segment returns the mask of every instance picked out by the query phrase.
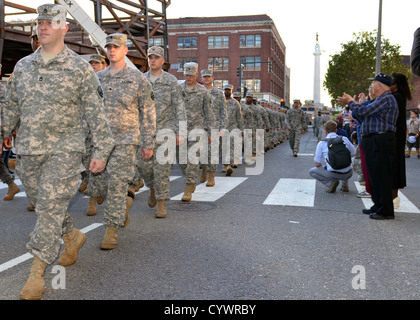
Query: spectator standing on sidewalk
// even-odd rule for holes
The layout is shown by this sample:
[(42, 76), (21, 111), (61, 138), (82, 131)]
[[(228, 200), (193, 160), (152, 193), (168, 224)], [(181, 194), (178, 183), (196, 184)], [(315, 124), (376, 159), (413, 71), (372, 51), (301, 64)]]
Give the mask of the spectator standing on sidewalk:
[[(419, 120), (417, 111), (413, 110), (414, 111), (410, 111), (410, 118), (407, 122), (407, 130), (406, 134), (407, 144), (407, 152), (406, 157), (410, 159), (410, 154), (413, 147), (416, 149), (417, 154), (417, 158), (420, 158), (419, 146), (420, 124), (420, 118)], [(412, 137), (414, 138), (409, 138)]]

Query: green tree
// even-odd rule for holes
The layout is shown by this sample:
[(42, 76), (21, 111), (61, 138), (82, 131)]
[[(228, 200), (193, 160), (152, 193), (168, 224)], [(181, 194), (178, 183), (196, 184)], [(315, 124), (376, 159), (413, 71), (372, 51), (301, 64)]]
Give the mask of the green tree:
[[(358, 34), (353, 33), (353, 40), (347, 43), (341, 45), (343, 50), (331, 56), (323, 85), (331, 97), (335, 98), (342, 95), (345, 92), (353, 96), (363, 92), (367, 95), (369, 86), (371, 82), (367, 79), (375, 77), (377, 31), (367, 32), (365, 31)], [(392, 45), (388, 39), (381, 38), (381, 50), (382, 54), (381, 61), (381, 71), (390, 75), (394, 72), (400, 72), (406, 75), (411, 81), (411, 74), (409, 66), (404, 65), (402, 59), (400, 52), (400, 45)]]

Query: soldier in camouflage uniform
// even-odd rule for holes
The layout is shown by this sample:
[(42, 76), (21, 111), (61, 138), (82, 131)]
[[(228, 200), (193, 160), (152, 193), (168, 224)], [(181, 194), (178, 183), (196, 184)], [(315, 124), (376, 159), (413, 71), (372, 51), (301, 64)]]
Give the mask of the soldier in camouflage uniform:
[[(20, 188), (15, 184), (14, 179), (14, 175), (10, 174), (9, 170), (4, 161), (4, 157), (0, 157), (0, 180), (4, 183), (8, 185), (8, 191), (4, 198), (5, 202), (13, 199), (15, 195), (16, 194), (20, 192)], [(6, 90), (4, 86), (0, 83), (0, 109), (2, 109), (5, 96), (5, 92)], [(2, 151), (3, 147), (4, 146), (0, 145), (0, 156)], [(2, 66), (0, 63), (0, 76), (1, 74), (1, 70)], [(11, 135), (7, 138), (11, 139)], [(0, 119), (1, 117), (1, 111), (0, 113)]]
[[(226, 165), (224, 169), (226, 171), (226, 175), (229, 176), (234, 172), (232, 168), (236, 168), (240, 161), (240, 157), (242, 152), (242, 132), (244, 128), (244, 124), (241, 107), (240, 103), (231, 97), (233, 85), (228, 84), (224, 86), (224, 90), (226, 99), (228, 116), (228, 123), (227, 128), (229, 132), (230, 140), (230, 161)], [(235, 144), (237, 144), (240, 143), (240, 152), (235, 152)], [(239, 135), (238, 130), (242, 131)], [(234, 139), (234, 136), (237, 136), (237, 139)], [(241, 141), (236, 141), (239, 139)]]
[(293, 152), (293, 156), (296, 157), (299, 151), (299, 148), (301, 135), (304, 131), (303, 128), (305, 121), (305, 113), (299, 108), (300, 104), (300, 100), (294, 100), (293, 107), (287, 112), (286, 116), (286, 120), (287, 128), (289, 131), (289, 140), (290, 146)]
[[(134, 175), (137, 148), (141, 146), (141, 155), (143, 159), (148, 160), (153, 156), (154, 140), (156, 132), (156, 117), (151, 85), (140, 70), (129, 68), (125, 62), (125, 58), (128, 51), (127, 44), (127, 35), (119, 33), (106, 36), (106, 47), (110, 66), (97, 73), (104, 92), (104, 108), (115, 142), (115, 146), (109, 158), (106, 169), (102, 174), (103, 180), (96, 187), (102, 197), (107, 200), (104, 216), (106, 231), (100, 246), (101, 249), (108, 250), (114, 249), (118, 244), (118, 228), (127, 226), (129, 219), (129, 211), (133, 202), (133, 198), (127, 195), (128, 184)], [(102, 179), (93, 179), (96, 183)]]
[(95, 151), (89, 168), (93, 172), (100, 172), (105, 168), (108, 157), (114, 145), (110, 129), (103, 112), (102, 89), (94, 72), (87, 62), (64, 45), (64, 37), (68, 29), (66, 22), (66, 9), (61, 5), (47, 4), (37, 8), (37, 33), (42, 45), (36, 52), (20, 60), (16, 65), (7, 86), (6, 101), (3, 110), (3, 132), (10, 133), (20, 119), (20, 126), (16, 137), (17, 171), (30, 201), (35, 204), (37, 216), (36, 224), (27, 248), (34, 256), (30, 276), (21, 293), (21, 299), (41, 299), (45, 288), (44, 274), (46, 266), (54, 261), (59, 253), (61, 238), (63, 238), (65, 249), (59, 260), (60, 265), (67, 266), (76, 262), (79, 250), (87, 237), (75, 227), (67, 210), (70, 200), (77, 191), (80, 172), (84, 170), (81, 160), (85, 150), (81, 120), (83, 114), (90, 125), (95, 143)]
[[(210, 140), (211, 133), (211, 129), (218, 129), (213, 111), (211, 98), (206, 88), (197, 82), (198, 73), (198, 64), (193, 62), (184, 64), (184, 71), (185, 81), (182, 81), (181, 84), (185, 94), (185, 105), (187, 113), (187, 125), (188, 135), (193, 129), (204, 130), (203, 134), (197, 136), (197, 140), (206, 139)], [(192, 198), (192, 194), (195, 190), (196, 181), (199, 173), (199, 164), (191, 160), (189, 156), (187, 163), (182, 163), (179, 147), (178, 150), (178, 157), (180, 166), (186, 178), (186, 185), (182, 199), (182, 201), (190, 202)], [(199, 142), (188, 140), (187, 146), (188, 150)], [(197, 158), (199, 157), (202, 151), (201, 150), (196, 153)]]
[[(249, 118), (249, 123), (250, 127), (252, 130), (252, 153), (253, 157), (257, 156), (257, 152), (259, 156), (261, 152), (263, 151), (261, 150), (257, 150), (256, 148), (257, 134), (261, 133), (263, 134), (264, 132), (260, 130), (257, 132), (258, 129), (262, 129), (264, 128), (264, 124), (260, 111), (257, 107), (253, 102), (253, 94), (249, 93), (247, 93), (245, 98), (246, 98), (244, 105), (249, 108), (250, 111), (252, 115), (252, 118)], [(264, 139), (263, 136), (259, 136), (259, 139)]]
[[(185, 141), (186, 137), (180, 136), (179, 131), (179, 123), (188, 121), (185, 108), (182, 88), (175, 76), (162, 70), (165, 61), (164, 56), (164, 49), (158, 46), (154, 46), (148, 49), (148, 57), (149, 71), (145, 73), (146, 78), (151, 83), (155, 99), (156, 117), (156, 129), (158, 133), (164, 130), (170, 130), (177, 135), (175, 142), (177, 146)], [(175, 152), (172, 158), (167, 160), (158, 157), (162, 156), (159, 152), (159, 148), (163, 148), (164, 141), (156, 141), (152, 158), (147, 160), (138, 155), (138, 167), (147, 187), (151, 188), (148, 203), (149, 207), (155, 207), (157, 204), (156, 218), (166, 218), (166, 201), (170, 199), (170, 176), (171, 166), (175, 159)]]
[[(216, 125), (219, 130), (219, 135), (221, 138), (224, 134), (224, 129), (226, 129), (228, 118), (225, 95), (224, 95), (223, 91), (213, 86), (214, 79), (212, 70), (202, 70), (201, 73), (204, 85), (209, 92), (212, 100), (212, 107), (215, 117)], [(207, 181), (206, 185), (208, 187), (213, 187), (215, 184), (215, 174), (218, 164), (219, 163), (212, 163), (211, 158), (211, 146), (215, 146), (217, 144), (209, 144), (208, 153), (208, 165), (202, 164), (202, 171), (200, 180), (203, 184), (206, 180)], [(208, 182), (207, 180), (207, 171), (207, 169), (209, 173)], [(221, 140), (219, 137), (219, 145)], [(217, 154), (219, 154), (219, 150), (217, 150)], [(219, 157), (216, 159), (219, 160)]]

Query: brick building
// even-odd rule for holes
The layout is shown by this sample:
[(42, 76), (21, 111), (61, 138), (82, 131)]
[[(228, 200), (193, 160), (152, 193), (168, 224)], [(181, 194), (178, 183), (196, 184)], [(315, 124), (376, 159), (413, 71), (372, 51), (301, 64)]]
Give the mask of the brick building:
[(213, 68), (216, 87), (222, 88), (224, 84), (229, 83), (234, 86), (234, 91), (238, 90), (239, 84), (238, 67), (243, 63), (242, 86), (242, 94), (245, 87), (259, 98), (279, 103), (282, 98), (288, 107), (290, 100), (290, 71), (285, 64), (286, 48), (280, 36), (272, 19), (265, 15), (235, 16), (168, 19), (168, 36), (170, 72), (179, 79), (183, 79), (183, 67), (186, 62), (198, 62), (200, 70)]

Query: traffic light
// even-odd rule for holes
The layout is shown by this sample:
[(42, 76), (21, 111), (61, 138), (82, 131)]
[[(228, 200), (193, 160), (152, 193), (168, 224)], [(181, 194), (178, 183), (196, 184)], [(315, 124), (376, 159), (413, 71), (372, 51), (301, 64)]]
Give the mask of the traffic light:
[(281, 99), (280, 103), (281, 101), (281, 107), (285, 107), (285, 103), (284, 99)]
[(271, 73), (272, 71), (272, 63), (270, 62), (268, 62), (268, 72)]
[(237, 76), (239, 77), (241, 72), (240, 68), (241, 69), (239, 66), (237, 69)]

